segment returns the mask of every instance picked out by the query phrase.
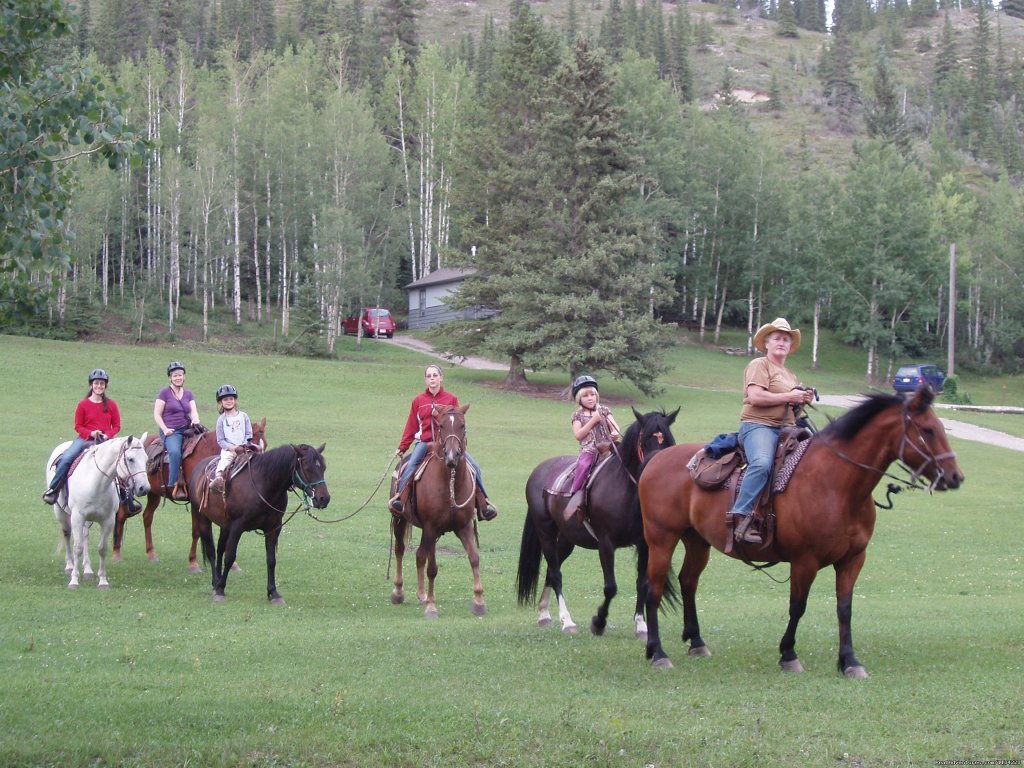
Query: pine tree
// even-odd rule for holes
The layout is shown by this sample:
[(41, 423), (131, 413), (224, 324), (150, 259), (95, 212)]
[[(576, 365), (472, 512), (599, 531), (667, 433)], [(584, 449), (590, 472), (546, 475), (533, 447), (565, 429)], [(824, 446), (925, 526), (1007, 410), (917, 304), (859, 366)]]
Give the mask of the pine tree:
[(973, 45), (970, 57), (970, 97), (965, 124), (968, 148), (979, 155), (988, 142), (992, 131), (990, 106), (994, 100), (994, 78), (989, 57), (991, 42), (991, 30), (989, 25), (988, 10), (983, 2), (976, 7), (977, 23)]
[(609, 0), (608, 8), (601, 22), (599, 34), (599, 44), (613, 60), (620, 60), (623, 51), (626, 46), (626, 30), (625, 18), (621, 0)]
[[(838, 123), (837, 128), (841, 131), (852, 132), (855, 128), (855, 109), (861, 103), (853, 71), (853, 52), (849, 34), (845, 26), (845, 16), (840, 15), (834, 23), (832, 44), (829, 48), (827, 75), (825, 91), (829, 104), (835, 108)], [(836, 9), (838, 14), (841, 6), (837, 4)]]
[(779, 0), (778, 23), (776, 35), (789, 38), (795, 38), (799, 37), (794, 9), (790, 0)]
[(773, 69), (769, 89), (769, 99), (767, 105), (770, 111), (777, 113), (782, 111), (784, 107), (778, 73)]
[(692, 100), (694, 96), (693, 73), (690, 63), (688, 52), (692, 33), (692, 28), (688, 9), (686, 3), (679, 3), (669, 22), (669, 70), (667, 74), (671, 81), (682, 102), (687, 102)]
[(865, 119), (868, 132), (872, 138), (877, 138), (896, 147), (902, 156), (908, 160), (912, 158), (912, 146), (908, 127), (901, 108), (897, 85), (894, 81), (894, 74), (884, 47), (878, 50), (873, 83), (873, 98), (866, 108)]
[(418, 52), (419, 40), (417, 12), (426, 6), (426, 0), (383, 0), (376, 12), (376, 19), (382, 51), (389, 51), (395, 42), (399, 43), (404, 51), (406, 63), (414, 67)]

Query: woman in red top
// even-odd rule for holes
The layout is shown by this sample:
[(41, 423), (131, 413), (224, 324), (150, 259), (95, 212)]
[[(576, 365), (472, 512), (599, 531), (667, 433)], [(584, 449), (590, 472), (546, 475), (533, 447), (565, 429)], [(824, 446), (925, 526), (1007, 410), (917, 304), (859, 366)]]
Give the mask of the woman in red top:
[(85, 449), (96, 443), (115, 437), (120, 430), (120, 415), (116, 403), (107, 396), (106, 391), (109, 378), (104, 369), (95, 369), (88, 375), (89, 390), (86, 397), (78, 403), (75, 413), (74, 425), (76, 436), (71, 445), (61, 456), (51, 483), (43, 495), (44, 502), (51, 505), (56, 502), (62, 485), (73, 462)]
[[(403, 434), (395, 455), (402, 456), (415, 441), (412, 453), (401, 474), (395, 495), (389, 502), (389, 507), (395, 514), (402, 514), (404, 507), (403, 492), (418, 466), (422, 463), (432, 439), (432, 427), (431, 412), (434, 405), (451, 406), (457, 407), (459, 403), (457, 397), (443, 388), (443, 374), (439, 366), (432, 364), (425, 369), (426, 390), (413, 399)], [(492, 520), (497, 515), (497, 511), (488, 498), (482, 482), (481, 470), (476, 462), (467, 452), (464, 457), (474, 470), (478, 485), (485, 498), (485, 507), (478, 513), (483, 520)]]

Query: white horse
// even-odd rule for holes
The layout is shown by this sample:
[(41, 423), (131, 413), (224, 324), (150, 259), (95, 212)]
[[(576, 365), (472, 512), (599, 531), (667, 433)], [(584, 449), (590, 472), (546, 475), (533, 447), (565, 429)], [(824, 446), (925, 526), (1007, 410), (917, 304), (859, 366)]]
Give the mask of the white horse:
[[(101, 526), (101, 540), (98, 550), (100, 558), (97, 587), (109, 588), (105, 564), (109, 535), (114, 525), (120, 500), (117, 484), (121, 484), (134, 496), (146, 495), (150, 489), (146, 468), (147, 457), (143, 446), (146, 436), (145, 432), (140, 438), (129, 436), (108, 440), (85, 450), (76, 469), (64, 484), (54, 507), (55, 515), (61, 527), (61, 544), (65, 549), (65, 573), (70, 576), (69, 588), (78, 588), (79, 574), (84, 569), (84, 578), (90, 579), (93, 574), (88, 552), (88, 525), (97, 521)], [(56, 447), (47, 462), (45, 469), (47, 485), (52, 480), (58, 457), (72, 444), (68, 441)]]

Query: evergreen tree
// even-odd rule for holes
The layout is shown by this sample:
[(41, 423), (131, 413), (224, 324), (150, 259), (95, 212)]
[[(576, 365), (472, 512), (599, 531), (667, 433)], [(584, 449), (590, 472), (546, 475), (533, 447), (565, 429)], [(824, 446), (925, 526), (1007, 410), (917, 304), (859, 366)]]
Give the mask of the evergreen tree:
[(799, 37), (794, 9), (790, 0), (779, 0), (778, 22), (776, 35), (789, 38), (795, 38)]
[(886, 51), (883, 47), (877, 51), (873, 85), (873, 97), (870, 103), (866, 106), (865, 119), (868, 132), (871, 137), (893, 145), (902, 156), (908, 160), (912, 158), (911, 139), (905, 117), (902, 112), (900, 95)]
[(626, 45), (626, 22), (621, 0), (609, 0), (608, 8), (602, 19), (599, 34), (599, 44), (613, 60), (617, 61), (621, 59), (622, 53)]
[(691, 101), (694, 97), (693, 73), (689, 58), (688, 49), (691, 41), (692, 29), (688, 8), (685, 3), (679, 3), (669, 22), (669, 69), (667, 75), (671, 81), (682, 102)]
[(770, 111), (777, 113), (782, 111), (784, 107), (778, 73), (773, 69), (769, 89), (769, 99), (767, 104)]
[(1000, 7), (1005, 14), (1013, 18), (1024, 19), (1024, 0), (1002, 0)]
[[(824, 90), (829, 103), (835, 110), (838, 131), (851, 132), (855, 129), (855, 109), (861, 102), (853, 70), (853, 52), (849, 34), (845, 26), (845, 16), (838, 15), (834, 25), (833, 36), (829, 50), (827, 73)], [(839, 15), (841, 6), (837, 4), (836, 11)]]
[(994, 100), (995, 90), (992, 66), (990, 61), (991, 33), (987, 8), (983, 2), (976, 7), (977, 25), (975, 31), (974, 42), (970, 56), (970, 93), (965, 122), (965, 128), (968, 148), (979, 156), (989, 140), (992, 133), (990, 106)]
[(426, 0), (383, 0), (376, 13), (381, 49), (388, 52), (396, 42), (401, 46), (408, 64), (414, 66), (418, 54), (419, 40), (417, 12), (426, 6)]

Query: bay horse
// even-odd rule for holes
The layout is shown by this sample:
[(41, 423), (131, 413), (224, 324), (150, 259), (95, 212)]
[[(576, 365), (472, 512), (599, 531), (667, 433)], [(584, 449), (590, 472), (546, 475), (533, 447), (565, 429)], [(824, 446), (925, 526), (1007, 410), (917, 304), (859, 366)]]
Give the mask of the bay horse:
[(645, 463), (658, 451), (676, 444), (670, 428), (679, 412), (653, 411), (642, 415), (634, 408), (635, 421), (626, 431), (621, 445), (596, 476), (587, 495), (586, 524), (575, 518), (565, 521), (561, 511), (569, 499), (558, 499), (550, 508), (545, 490), (561, 474), (576, 462), (578, 456), (559, 456), (545, 460), (532, 471), (526, 486), (527, 511), (522, 534), (517, 579), (518, 600), (521, 605), (531, 604), (536, 596), (542, 555), (547, 565), (544, 585), (538, 607), (538, 625), (547, 627), (552, 623), (549, 609), (551, 593), (555, 593), (562, 631), (573, 633), (576, 629), (563, 595), (561, 566), (577, 546), (598, 551), (604, 578), (604, 599), (591, 621), (591, 632), (596, 635), (604, 634), (611, 601), (618, 594), (615, 573), (615, 549), (630, 546), (637, 547), (637, 595), (634, 615), (635, 635), (645, 639), (647, 630), (644, 609), (647, 551), (637, 499), (637, 480)]
[(482, 616), (486, 612), (479, 566), (478, 534), (476, 525), (477, 489), (475, 479), (465, 456), (467, 443), (465, 414), (469, 407), (468, 403), (459, 407), (434, 405), (431, 413), (434, 439), (420, 469), (413, 489), (415, 524), (403, 516), (392, 515), (392, 530), (396, 563), (396, 574), (390, 599), (395, 605), (404, 603), (403, 559), (413, 524), (423, 531), (416, 551), (417, 599), (425, 608), (425, 618), (438, 618), (434, 592), (434, 583), (438, 570), (436, 558), (436, 542), (444, 533), (453, 532), (458, 536), (466, 552), (472, 572), (473, 582), (472, 614)]
[[(911, 474), (906, 484), (916, 488), (926, 477), (929, 491), (958, 489), (964, 479), (942, 425), (933, 408), (934, 394), (925, 386), (907, 398), (880, 393), (865, 395), (862, 402), (813, 436), (785, 491), (773, 496), (776, 525), (774, 538), (764, 546), (735, 542), (729, 555), (742, 561), (790, 562), (789, 622), (779, 644), (781, 668), (785, 671), (804, 671), (795, 650), (797, 626), (805, 611), (809, 591), (818, 571), (831, 564), (835, 571), (839, 635), (838, 670), (847, 677), (864, 678), (868, 674), (854, 652), (851, 627), (853, 589), (864, 562), (877, 517), (872, 492), (892, 463), (898, 462)], [(725, 553), (730, 535), (725, 519), (733, 498), (731, 489), (704, 490), (695, 485), (685, 465), (703, 445), (689, 443), (662, 451), (651, 460), (640, 480), (639, 493), (645, 536), (649, 548), (647, 605), (649, 628), (646, 656), (656, 668), (673, 666), (662, 647), (657, 613), (675, 545), (682, 539), (686, 553), (678, 576), (684, 610), (683, 643), (690, 642), (689, 656), (711, 655), (700, 633), (695, 599), (699, 578), (708, 561), (711, 546)]]
[[(254, 454), (239, 474), (229, 480), (225, 494), (208, 492), (207, 467), (217, 462), (218, 456), (211, 456), (197, 465), (188, 479), (188, 490), (195, 527), (199, 530), (204, 560), (211, 565), (214, 601), (224, 601), (227, 576), (236, 557), (239, 540), (243, 532), (260, 530), (264, 533), (267, 569), (267, 597), (272, 604), (285, 604), (276, 587), (275, 575), (277, 546), (287, 507), (287, 493), (297, 486), (308, 508), (309, 500), (316, 509), (326, 508), (331, 500), (325, 478), (326, 464), (322, 457), (325, 445), (315, 448), (305, 444), (287, 444), (259, 454)], [(213, 522), (220, 527), (215, 556), (212, 532)]]
[[(87, 580), (93, 576), (88, 550), (88, 526), (98, 522), (101, 527), (101, 537), (98, 549), (100, 560), (99, 569), (96, 575), (98, 588), (110, 587), (106, 572), (107, 545), (120, 501), (118, 485), (123, 486), (133, 496), (139, 496), (148, 492), (150, 488), (146, 473), (146, 456), (143, 445), (146, 435), (139, 437), (128, 436), (106, 440), (86, 449), (61, 489), (53, 510), (61, 529), (61, 544), (65, 550), (65, 574), (70, 576), (69, 588), (78, 588), (80, 572)], [(72, 444), (69, 440), (55, 448), (46, 464), (45, 473), (48, 485), (54, 476), (57, 459)]]
[[(146, 552), (149, 560), (155, 562), (159, 559), (154, 547), (152, 535), (152, 524), (155, 511), (162, 499), (171, 499), (171, 489), (167, 487), (166, 479), (167, 467), (166, 461), (162, 459), (159, 470), (149, 476), (150, 489), (142, 515), (145, 535)], [(206, 430), (201, 433), (194, 447), (188, 456), (183, 456), (181, 468), (181, 477), (188, 478), (199, 462), (214, 455), (219, 455), (220, 451), (214, 430)], [(113, 560), (121, 561), (121, 549), (126, 521), (131, 516), (123, 506), (118, 509), (114, 533)], [(252, 423), (253, 435), (251, 443), (262, 450), (266, 447), (266, 438), (265, 434), (266, 418)], [(197, 560), (197, 543), (199, 539), (198, 531), (193, 527), (191, 545), (188, 558), (190, 572), (197, 573), (201, 570)], [(161, 438), (157, 434), (149, 437), (145, 444), (147, 448)]]

